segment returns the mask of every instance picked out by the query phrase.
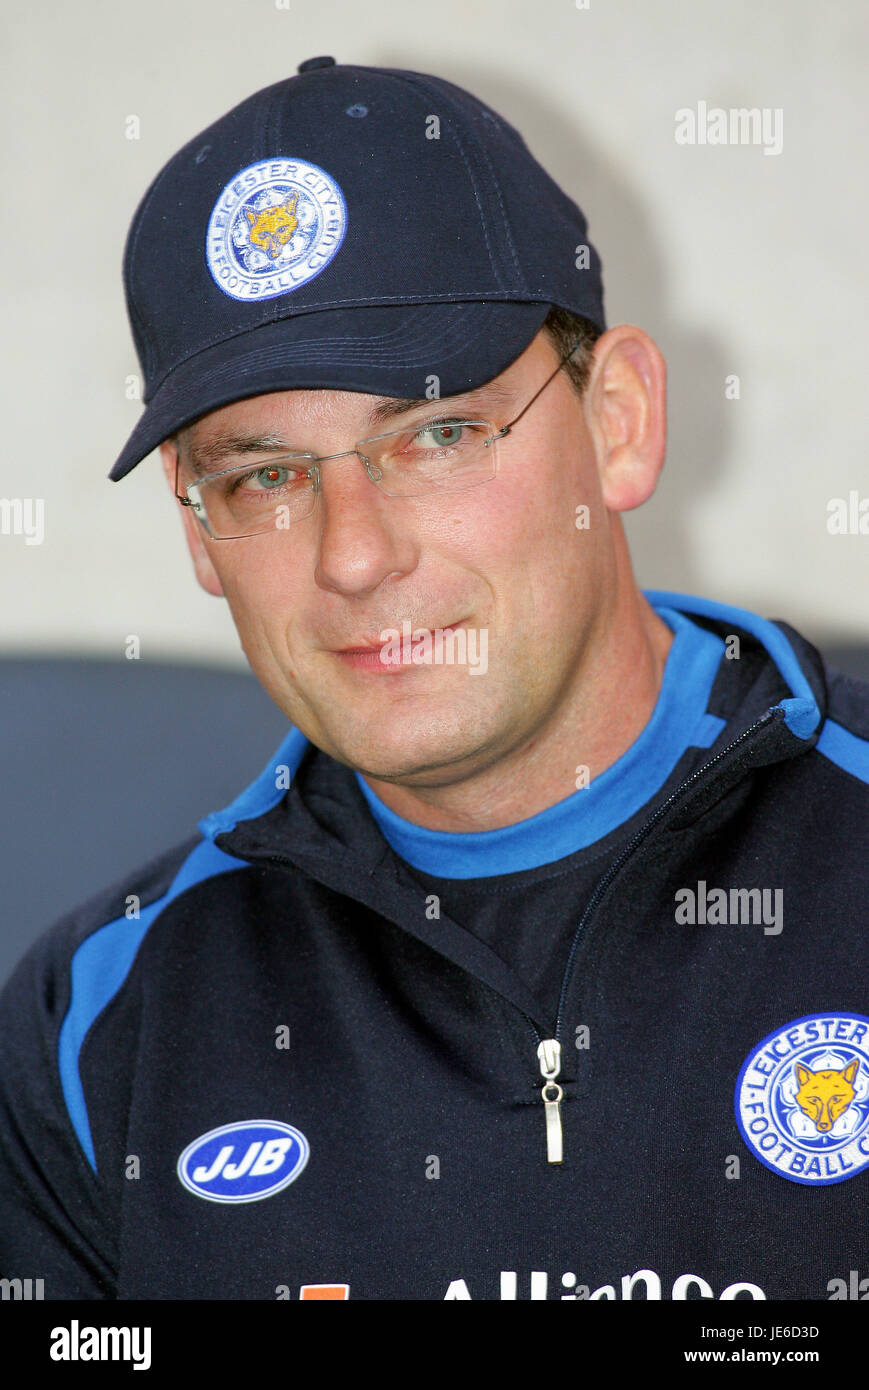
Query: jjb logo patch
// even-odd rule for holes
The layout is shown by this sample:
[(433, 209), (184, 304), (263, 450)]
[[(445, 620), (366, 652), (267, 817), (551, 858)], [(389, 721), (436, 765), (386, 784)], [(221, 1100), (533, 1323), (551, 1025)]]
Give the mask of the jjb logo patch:
[(280, 157), (261, 161), (240, 171), (223, 189), (210, 216), (206, 239), (206, 263), (216, 284), (227, 296), (244, 301), (268, 299), (293, 291), (326, 268), (343, 241), (347, 224), (346, 203), (338, 183), (321, 168), (304, 160)]
[(853, 1177), (869, 1165), (869, 1017), (857, 1014), (834, 1012), (805, 1016), (768, 1035), (751, 1051), (740, 1070), (735, 1093), (736, 1120), (745, 1142), (765, 1166), (789, 1180), (806, 1185), (828, 1185)]
[(210, 1201), (233, 1204), (257, 1201), (275, 1194), (295, 1180), (306, 1165), (309, 1155), (308, 1141), (300, 1131), (282, 1122), (266, 1120), (255, 1120), (222, 1126), (202, 1135), (185, 1148), (178, 1161), (177, 1174), (183, 1186), (195, 1195)]

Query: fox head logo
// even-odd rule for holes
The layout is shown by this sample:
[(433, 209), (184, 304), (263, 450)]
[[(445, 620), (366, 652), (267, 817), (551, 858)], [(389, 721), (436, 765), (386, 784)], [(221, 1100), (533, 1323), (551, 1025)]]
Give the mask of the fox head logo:
[(798, 1086), (796, 1101), (803, 1112), (814, 1124), (819, 1133), (826, 1133), (849, 1106), (855, 1095), (854, 1081), (859, 1067), (859, 1058), (855, 1057), (841, 1070), (823, 1070), (813, 1071), (799, 1063), (795, 1064), (794, 1071)]
[(294, 292), (325, 270), (344, 243), (348, 218), (346, 201), (340, 185), (325, 169), (292, 155), (269, 155), (261, 148), (259, 160), (235, 173), (216, 197), (205, 233), (204, 252), (209, 274), (220, 293), (239, 302), (260, 302)]
[(249, 234), (251, 245), (264, 252), (273, 260), (278, 257), (282, 248), (290, 239), (298, 225), (298, 220), (294, 215), (299, 194), (288, 195), (280, 205), (262, 209), (258, 214), (247, 208), (243, 208), (249, 224)]

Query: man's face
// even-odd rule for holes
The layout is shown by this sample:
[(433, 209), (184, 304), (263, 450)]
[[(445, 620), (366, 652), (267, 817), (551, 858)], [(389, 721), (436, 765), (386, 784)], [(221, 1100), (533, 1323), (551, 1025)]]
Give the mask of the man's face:
[[(322, 488), (312, 515), (288, 527), (241, 539), (211, 541), (188, 509), (183, 513), (200, 580), (211, 592), (225, 594), (252, 670), (276, 703), (313, 744), (367, 775), (412, 786), (437, 786), (459, 781), (528, 746), (565, 703), (604, 592), (614, 579), (613, 542), (585, 407), (563, 370), (498, 446), (498, 475), (475, 487), (428, 496), (389, 498), (371, 482), (356, 454), (321, 464)], [(432, 402), (373, 428), (368, 414), (383, 398), (348, 391), (291, 390), (240, 401), (197, 420), (181, 442), (182, 483), (196, 477), (195, 450), (225, 433), (281, 434), (288, 447), (323, 455), (342, 452), (364, 437), (424, 421), (444, 411), (446, 401)], [(490, 420), (499, 428), (521, 411), (560, 360), (548, 336), (541, 332), (506, 372), (474, 395), (450, 398), (449, 412)], [(346, 650), (377, 642), (386, 628), (401, 631), (406, 620), (412, 631), (463, 626), (478, 664), (392, 663), (354, 658)], [(163, 445), (164, 464), (174, 484), (175, 446)], [(576, 526), (579, 506), (589, 507), (589, 526)], [(251, 465), (242, 457), (221, 463)]]

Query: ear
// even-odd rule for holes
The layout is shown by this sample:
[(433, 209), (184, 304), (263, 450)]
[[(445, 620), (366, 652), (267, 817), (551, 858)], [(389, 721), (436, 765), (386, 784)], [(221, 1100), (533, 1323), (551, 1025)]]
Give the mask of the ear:
[[(211, 557), (210, 547), (212, 543), (190, 507), (185, 507), (178, 500), (177, 503), (198, 582), (206, 592), (216, 597), (224, 597), (224, 591)], [(177, 448), (173, 439), (160, 444), (163, 468), (171, 492), (175, 497)]]
[(604, 504), (612, 511), (627, 511), (644, 503), (654, 491), (664, 461), (666, 446), (666, 365), (660, 350), (644, 330), (626, 323), (609, 330), (595, 342), (591, 373), (585, 395), (586, 421), (595, 443)]

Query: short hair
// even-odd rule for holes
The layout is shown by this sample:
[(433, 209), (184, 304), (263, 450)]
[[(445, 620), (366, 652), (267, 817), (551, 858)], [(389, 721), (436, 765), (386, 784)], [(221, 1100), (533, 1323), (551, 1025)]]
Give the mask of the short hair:
[[(542, 326), (542, 330), (547, 333), (559, 357), (563, 357), (575, 343), (580, 344), (565, 366), (565, 370), (578, 395), (583, 396), (589, 378), (594, 344), (604, 331), (586, 317), (552, 306)], [(181, 427), (167, 438), (180, 450), (182, 439), (187, 434), (187, 427)]]
[(549, 337), (559, 356), (563, 357), (576, 342), (580, 345), (565, 365), (565, 370), (578, 395), (582, 396), (588, 383), (593, 356), (594, 344), (604, 331), (588, 318), (565, 310), (553, 305), (541, 328)]

